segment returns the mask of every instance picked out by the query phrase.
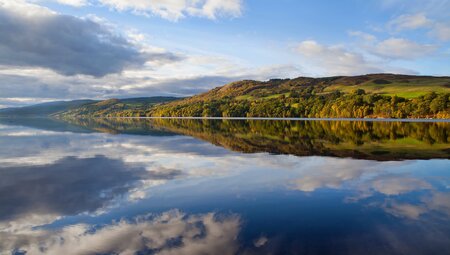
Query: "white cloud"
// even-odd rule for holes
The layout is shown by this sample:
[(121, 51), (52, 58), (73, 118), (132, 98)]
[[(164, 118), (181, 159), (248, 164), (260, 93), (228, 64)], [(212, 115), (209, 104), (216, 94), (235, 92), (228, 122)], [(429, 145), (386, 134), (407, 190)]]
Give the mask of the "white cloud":
[(381, 57), (392, 59), (404, 59), (408, 60), (415, 59), (426, 56), (434, 52), (437, 48), (436, 46), (429, 44), (420, 44), (406, 39), (400, 38), (389, 38), (374, 45), (374, 47), (370, 48), (370, 52)]
[(436, 23), (433, 28), (430, 32), (430, 35), (442, 41), (450, 41), (450, 24), (442, 23)]
[(388, 24), (389, 28), (394, 31), (399, 32), (406, 30), (415, 30), (423, 28), (429, 30), (428, 35), (433, 38), (437, 39), (441, 41), (450, 41), (450, 23), (448, 23), (448, 18), (439, 20), (439, 19), (434, 20), (429, 18), (423, 13), (418, 13), (410, 15), (408, 14), (402, 15), (392, 20)]
[(1, 97), (1, 93), (0, 96), (0, 102), (4, 104), (8, 107), (12, 107), (16, 106), (20, 107), (26, 105), (31, 105), (48, 102), (55, 101), (57, 101), (57, 98), (44, 98), (24, 97), (19, 97), (7, 98)]
[(450, 1), (446, 0), (425, 0), (427, 1), (421, 0), (380, 0), (382, 7), (397, 10), (395, 11), (401, 10), (406, 13), (425, 13), (434, 17), (448, 17), (448, 11), (450, 8)]
[(202, 17), (210, 19), (215, 19), (221, 16), (237, 17), (241, 15), (243, 7), (243, 0), (160, 0), (93, 0), (89, 1), (79, 0), (54, 0), (59, 3), (79, 7), (89, 3), (94, 4), (100, 4), (114, 9), (118, 11), (130, 11), (136, 14), (147, 15), (156, 15), (168, 20), (175, 21), (190, 16)]
[[(374, 35), (359, 31), (350, 31), (348, 35), (362, 39), (362, 42), (358, 42), (360, 48), (374, 55), (386, 60), (394, 60), (398, 59), (407, 60), (412, 60), (430, 55), (439, 49), (438, 44), (422, 44), (408, 39), (396, 37), (391, 37), (384, 40), (380, 40)], [(447, 38), (450, 39), (450, 26), (448, 29), (444, 26), (440, 26), (438, 31), (436, 28), (438, 27), (435, 23), (421, 14), (419, 17), (413, 16), (402, 16), (390, 22), (389, 25), (393, 29), (398, 31), (406, 29), (416, 29), (422, 27), (427, 27), (434, 30), (430, 34), (443, 40)]]
[[(169, 20), (174, 21), (191, 16), (212, 19), (216, 19), (220, 17), (238, 17), (242, 14), (243, 4), (243, 0), (49, 0), (60, 4), (81, 7), (87, 5), (94, 5), (99, 4), (121, 12), (126, 11), (130, 11), (135, 14), (147, 16), (156, 15)], [(44, 0), (28, 0), (32, 2), (46, 1)]]
[(409, 30), (414, 30), (416, 29), (429, 27), (433, 24), (432, 20), (428, 19), (424, 13), (417, 13), (419, 14), (409, 15), (402, 15), (393, 20), (388, 23), (388, 27), (396, 31)]
[(360, 31), (350, 31), (348, 32), (350, 36), (362, 38), (364, 40), (368, 42), (375, 41), (377, 39), (374, 35)]
[(80, 7), (84, 6), (88, 4), (87, 0), (56, 0), (57, 2), (61, 4), (68, 5), (76, 7)]
[(25, 18), (35, 17), (39, 17), (43, 18), (46, 17), (50, 17), (56, 14), (55, 12), (47, 8), (37, 5), (28, 3), (26, 0), (4, 0), (0, 1), (0, 9), (4, 9), (16, 15), (20, 15)]
[(315, 41), (311, 40), (301, 42), (298, 46), (296, 50), (304, 57), (304, 61), (309, 64), (312, 63), (324, 72), (328, 74), (336, 74), (347, 75), (369, 73), (378, 72), (382, 72), (383, 70), (379, 68), (376, 64), (369, 61), (360, 53), (350, 51), (341, 46), (328, 46), (322, 45)]
[(135, 67), (141, 67), (148, 62), (165, 62), (178, 61), (179, 57), (167, 52), (150, 52), (140, 48), (125, 37), (112, 30), (103, 24), (91, 19), (59, 14), (32, 4), (6, 2), (0, 5), (0, 53), (0, 65), (15, 67), (37, 67), (50, 69), (58, 73), (69, 76), (82, 74), (100, 77), (113, 73), (119, 73), (125, 69)]

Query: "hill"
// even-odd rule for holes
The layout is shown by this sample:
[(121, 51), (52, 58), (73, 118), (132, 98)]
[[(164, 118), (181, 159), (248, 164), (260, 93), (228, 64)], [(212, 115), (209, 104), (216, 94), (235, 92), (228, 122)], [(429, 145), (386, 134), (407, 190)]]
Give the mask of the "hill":
[(51, 102), (33, 105), (24, 107), (10, 108), (0, 109), (0, 116), (7, 117), (28, 117), (35, 116), (33, 117), (42, 116), (47, 116), (58, 112), (67, 111), (73, 109), (78, 108), (84, 105), (96, 102), (92, 100), (75, 100), (73, 101), (61, 101)]
[(99, 101), (73, 108), (66, 111), (59, 112), (53, 115), (69, 117), (80, 116), (103, 117), (109, 117), (114, 116), (119, 117), (140, 116), (139, 113), (150, 109), (156, 105), (163, 103), (170, 102), (181, 98), (171, 97), (144, 97), (142, 98), (116, 99), (112, 99), (101, 101)]
[(358, 76), (342, 76), (319, 78), (300, 77), (293, 79), (275, 79), (264, 81), (245, 80), (231, 83), (224, 86), (215, 88), (205, 93), (186, 98), (160, 97), (125, 99), (114, 99), (84, 104), (51, 114), (63, 117), (143, 117), (147, 116), (158, 117), (268, 117), (351, 118), (433, 118), (450, 119), (450, 77), (417, 76), (389, 74), (371, 74)]
[(202, 94), (149, 109), (139, 115), (160, 117), (178, 116), (183, 117), (189, 116), (202, 117), (329, 117), (364, 118), (368, 117), (379, 118), (450, 118), (450, 77), (415, 76), (388, 74), (372, 74), (348, 77), (344, 76), (320, 78), (301, 77), (294, 79), (276, 79), (264, 82), (247, 80), (231, 83)]

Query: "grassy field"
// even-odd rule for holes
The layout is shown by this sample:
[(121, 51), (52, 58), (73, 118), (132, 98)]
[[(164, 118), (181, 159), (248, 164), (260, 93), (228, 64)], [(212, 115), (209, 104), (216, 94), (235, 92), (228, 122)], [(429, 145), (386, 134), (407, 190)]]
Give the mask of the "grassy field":
[[(258, 97), (258, 99), (271, 99), (278, 98), (284, 95), (284, 96), (288, 96), (291, 94), (289, 93), (284, 93), (282, 94), (274, 94), (267, 96), (262, 97)], [(244, 95), (236, 97), (236, 100), (252, 100), (257, 99), (254, 96), (250, 95)]]
[(395, 95), (409, 99), (418, 97), (427, 94), (431, 92), (442, 93), (450, 93), (450, 79), (435, 79), (431, 78), (429, 79), (422, 79), (402, 81), (396, 81), (391, 83), (385, 84), (379, 84), (373, 81), (368, 82), (356, 85), (352, 85), (338, 84), (330, 86), (325, 89), (325, 92), (329, 92), (337, 90), (344, 92), (349, 93), (357, 89), (364, 89), (368, 93), (373, 93), (391, 96)]

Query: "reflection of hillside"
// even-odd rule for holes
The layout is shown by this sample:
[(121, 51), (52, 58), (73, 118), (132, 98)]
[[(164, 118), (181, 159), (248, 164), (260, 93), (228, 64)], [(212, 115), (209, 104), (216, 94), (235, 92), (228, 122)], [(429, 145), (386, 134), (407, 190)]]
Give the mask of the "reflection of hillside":
[(450, 125), (446, 123), (411, 123), (389, 122), (337, 121), (282, 121), (260, 120), (208, 120), (174, 119), (87, 119), (85, 120), (77, 120), (77, 124), (103, 132), (145, 134), (163, 133), (167, 131), (192, 136), (231, 150), (246, 153), (252, 153), (265, 152), (277, 154), (288, 154), (300, 156), (309, 156), (313, 155), (382, 160), (420, 159), (441, 158), (450, 158)]
[(92, 132), (90, 129), (84, 128), (78, 125), (72, 125), (72, 123), (67, 122), (56, 119), (49, 118), (43, 117), (36, 117), (14, 118), (4, 118), (0, 117), (0, 125), (15, 126), (23, 126), (38, 129), (51, 131), (62, 132), (86, 133)]
[(290, 154), (299, 156), (320, 155), (360, 158), (382, 160), (405, 159), (450, 158), (449, 153), (450, 146), (449, 141), (450, 126), (446, 123), (403, 123), (369, 122), (326, 121), (227, 121), (157, 119), (153, 121), (174, 132), (190, 135), (233, 150), (247, 153), (264, 152), (279, 154)]
[(173, 133), (163, 130), (151, 122), (143, 120), (131, 119), (125, 119), (127, 118), (119, 119), (93, 118), (64, 118), (64, 121), (68, 122), (72, 124), (92, 130), (104, 133), (117, 134), (149, 135), (154, 136), (168, 136), (173, 135)]

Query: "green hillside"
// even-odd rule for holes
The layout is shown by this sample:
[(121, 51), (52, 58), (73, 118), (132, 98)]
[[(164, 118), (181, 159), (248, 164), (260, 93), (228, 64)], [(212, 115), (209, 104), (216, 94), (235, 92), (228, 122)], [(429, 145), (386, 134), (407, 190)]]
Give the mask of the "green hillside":
[(112, 99), (83, 105), (79, 107), (71, 109), (70, 110), (58, 113), (55, 115), (62, 116), (82, 116), (103, 117), (118, 116), (116, 117), (136, 116), (140, 116), (140, 112), (144, 112), (158, 104), (173, 101), (179, 99), (174, 97), (148, 97), (144, 98), (116, 99)]
[(325, 117), (336, 118), (340, 117), (351, 118), (450, 118), (450, 77), (413, 76), (389, 74), (373, 74), (360, 76), (346, 77), (308, 78), (302, 77), (294, 79), (277, 79), (263, 82), (248, 80), (236, 82), (214, 89), (209, 92), (149, 109), (141, 114), (148, 116), (162, 116), (229, 117)]
[(352, 85), (344, 79), (339, 80), (335, 85), (330, 86), (325, 89), (326, 92), (330, 92), (335, 90), (339, 90), (343, 92), (349, 93), (356, 89), (362, 89), (370, 93), (375, 93), (383, 95), (403, 97), (409, 99), (425, 95), (431, 92), (442, 93), (448, 93), (450, 89), (450, 81), (449, 77), (426, 77), (420, 76), (416, 77), (412, 76), (392, 75), (382, 75), (374, 79), (370, 79), (358, 81), (358, 84)]

